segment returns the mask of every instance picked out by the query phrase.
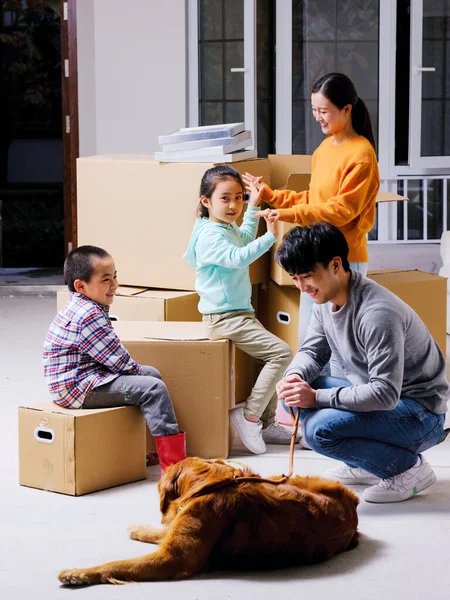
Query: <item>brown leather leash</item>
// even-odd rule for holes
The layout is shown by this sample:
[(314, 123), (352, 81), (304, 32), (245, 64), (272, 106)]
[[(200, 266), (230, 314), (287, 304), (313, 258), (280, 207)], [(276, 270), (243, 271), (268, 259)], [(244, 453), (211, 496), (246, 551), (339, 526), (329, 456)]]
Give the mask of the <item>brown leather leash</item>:
[(299, 423), (299, 416), (300, 412), (298, 409), (296, 415), (290, 406), (289, 411), (294, 424), (290, 443), (289, 464), (289, 471), (287, 475), (283, 475), (278, 479), (256, 477), (254, 476), (243, 476), (239, 477), (235, 475), (230, 479), (225, 479), (219, 482), (205, 486), (192, 494), (186, 501), (184, 505), (178, 508), (178, 512), (183, 508), (187, 502), (194, 498), (208, 494), (228, 486), (234, 485), (247, 482), (260, 483), (267, 483), (275, 485), (284, 484), (293, 475), (294, 456), (295, 446)]

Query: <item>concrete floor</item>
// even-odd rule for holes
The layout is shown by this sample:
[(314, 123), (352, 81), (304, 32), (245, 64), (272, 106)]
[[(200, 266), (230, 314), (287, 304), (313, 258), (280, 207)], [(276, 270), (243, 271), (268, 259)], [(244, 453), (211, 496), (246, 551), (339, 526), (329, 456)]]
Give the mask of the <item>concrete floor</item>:
[[(450, 531), (450, 440), (426, 453), (427, 458), (435, 470), (439, 480), (432, 487), (405, 503), (386, 505), (372, 505), (362, 502), (359, 508), (361, 542), (358, 548), (319, 565), (264, 573), (214, 573), (179, 582), (130, 584), (123, 586), (96, 586), (92, 588), (68, 589), (59, 586), (56, 575), (63, 568), (91, 566), (105, 561), (147, 554), (153, 547), (129, 540), (125, 531), (130, 524), (149, 523), (158, 524), (160, 520), (156, 487), (159, 473), (158, 467), (149, 467), (147, 480), (79, 497), (72, 497), (19, 486), (17, 458), (17, 405), (45, 401), (49, 398), (42, 374), (41, 349), (48, 326), (55, 313), (55, 297), (44, 290), (40, 295), (27, 295), (2, 288), (0, 304), (0, 447), (2, 482), (0, 521), (0, 574), (2, 599), (66, 599), (70, 597), (102, 599), (157, 597), (176, 598), (184, 600), (239, 599), (272, 600), (280, 595), (325, 600), (351, 597), (371, 600), (405, 598), (415, 600), (426, 596), (439, 600), (449, 597), (448, 563)], [(288, 462), (288, 448), (272, 446), (264, 456), (249, 456), (237, 441), (233, 446), (233, 455), (265, 476), (286, 472)], [(294, 470), (298, 474), (321, 474), (334, 462), (304, 450), (297, 450)], [(427, 264), (437, 263), (435, 246), (432, 257), (426, 256)], [(400, 266), (392, 263), (377, 266)]]

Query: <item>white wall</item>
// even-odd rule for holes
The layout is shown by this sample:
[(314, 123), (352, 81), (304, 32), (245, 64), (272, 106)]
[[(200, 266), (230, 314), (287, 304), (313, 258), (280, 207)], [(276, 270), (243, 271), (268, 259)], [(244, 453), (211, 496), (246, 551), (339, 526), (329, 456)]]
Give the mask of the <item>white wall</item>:
[(158, 149), (157, 136), (186, 125), (186, 0), (126, 0), (77, 0), (78, 76), (79, 100), (80, 156), (111, 153), (132, 153), (149, 154)]

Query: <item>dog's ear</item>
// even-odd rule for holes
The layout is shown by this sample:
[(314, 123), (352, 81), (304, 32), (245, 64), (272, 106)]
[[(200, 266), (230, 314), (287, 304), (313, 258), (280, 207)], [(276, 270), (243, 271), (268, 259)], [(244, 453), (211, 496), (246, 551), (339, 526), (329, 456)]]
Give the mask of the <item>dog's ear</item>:
[(165, 474), (163, 475), (158, 484), (158, 488), (160, 496), (160, 510), (163, 515), (167, 512), (171, 502), (179, 497), (179, 492), (177, 482), (182, 470), (182, 466), (180, 462), (168, 468)]

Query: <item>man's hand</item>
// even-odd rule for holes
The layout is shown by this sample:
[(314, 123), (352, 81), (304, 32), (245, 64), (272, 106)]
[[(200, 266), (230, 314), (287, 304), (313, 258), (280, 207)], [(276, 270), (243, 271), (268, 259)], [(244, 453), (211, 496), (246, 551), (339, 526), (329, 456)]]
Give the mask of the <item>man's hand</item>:
[(291, 374), (279, 381), (276, 386), (276, 391), (279, 399), (285, 402), (286, 406), (290, 407), (311, 408), (316, 406), (316, 391), (297, 374)]

